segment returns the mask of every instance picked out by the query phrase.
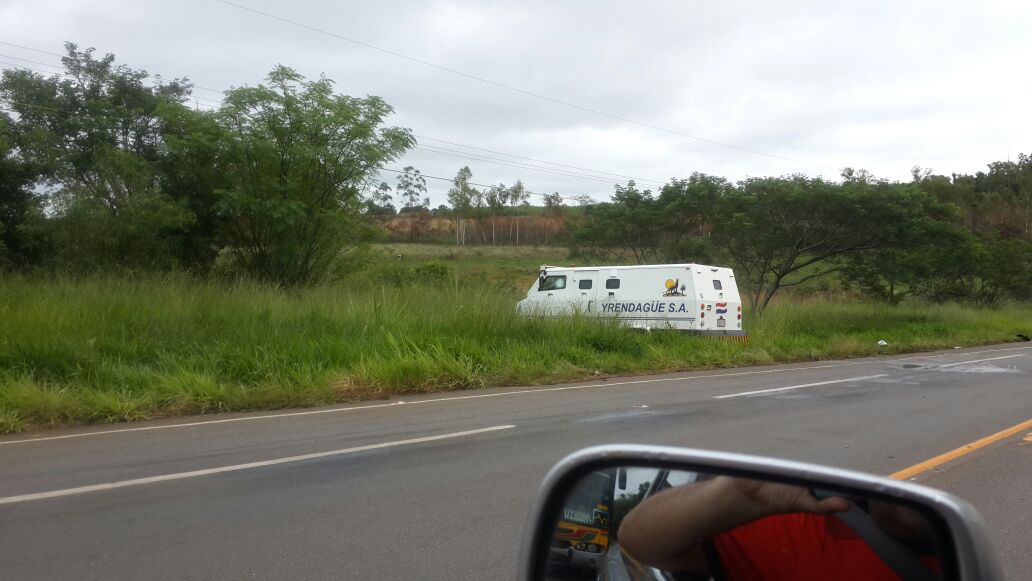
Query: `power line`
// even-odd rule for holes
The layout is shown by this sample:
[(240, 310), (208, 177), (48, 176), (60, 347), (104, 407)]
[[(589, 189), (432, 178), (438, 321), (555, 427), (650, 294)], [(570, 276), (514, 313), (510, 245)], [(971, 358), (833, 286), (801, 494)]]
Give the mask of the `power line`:
[[(508, 153), (424, 136), (415, 136), (419, 139), (431, 141), (499, 155), (581, 171), (627, 179), (632, 179), (640, 183), (660, 186), (665, 185), (664, 181), (636, 177), (628, 175), (575, 166)], [(592, 179), (603, 182), (596, 176), (575, 175), (569, 172), (556, 173), (563, 170), (553, 170), (549, 168), (537, 168), (528, 164), (506, 160), (501, 160), (487, 156), (480, 156), (487, 159), (466, 157), (474, 160), (507, 165), (520, 168), (577, 178)], [(21, 45), (0, 41), (0, 44), (12, 46), (55, 56), (63, 56), (53, 52)], [(457, 156), (461, 153), (464, 158), (466, 153), (437, 146), (433, 146), (444, 151), (434, 151), (442, 155), (446, 151)], [(190, 97), (220, 105), (221, 101), (214, 99), (194, 95)], [(9, 57), (38, 64), (59, 68), (53, 65), (16, 57)], [(223, 92), (194, 85), (194, 87), (222, 94)], [(612, 183), (607, 178), (605, 183)], [(511, 165), (515, 163), (521, 163), (521, 165)], [(45, 74), (43, 71), (35, 71)]]
[[(421, 176), (425, 178), (438, 180), (453, 183), (455, 178), (447, 178), (420, 173)], [(524, 189), (525, 194), (542, 197), (554, 196), (556, 194), (543, 194)], [(498, 186), (471, 182), (467, 182), (469, 185), (487, 188), (493, 188)], [(401, 174), (407, 173), (405, 171), (389, 168), (377, 168), (381, 171), (386, 171)], [(581, 201), (576, 197), (558, 195), (560, 199), (577, 202)], [(589, 196), (587, 197), (595, 202), (599, 202)]]
[[(544, 168), (507, 160), (500, 160), (496, 158), (441, 148), (434, 146), (417, 146), (416, 148), (434, 153), (454, 156), (476, 161), (480, 161), (551, 174), (578, 179), (583, 179), (602, 182), (612, 185), (612, 180), (603, 177), (569, 173), (548, 168)], [(66, 73), (50, 73), (11, 63), (0, 61), (0, 64), (5, 64), (16, 68), (44, 74), (51, 74), (65, 76), (71, 76)], [(27, 107), (53, 111), (59, 111), (58, 109), (48, 108), (25, 103), (16, 104)], [(204, 99), (220, 105), (220, 102), (202, 97), (190, 96), (196, 99)], [(452, 181), (446, 178), (434, 178), (449, 181)], [(215, 109), (206, 109), (210, 111)]]
[[(35, 52), (56, 56), (63, 59), (67, 57), (68, 55), (53, 52), (18, 44), (0, 41), (0, 44), (8, 46), (15, 47)], [(7, 58), (13, 58), (19, 60), (56, 68), (64, 68), (49, 64), (11, 56)], [(194, 88), (204, 90), (219, 94), (223, 94), (223, 91), (217, 90), (194, 84), (190, 84)]]
[(18, 57), (12, 55), (0, 54), (0, 57), (14, 59), (20, 61), (43, 66), (63, 69), (63, 67), (43, 62), (26, 59)]
[[(510, 160), (506, 160), (484, 155), (454, 150), (437, 146), (417, 146), (418, 149), (442, 155), (448, 155), (478, 161), (578, 179), (583, 179), (606, 183), (612, 185), (613, 181), (602, 176), (573, 173), (551, 168), (535, 166), (531, 164)], [(626, 177), (630, 179), (637, 179), (632, 176), (594, 170), (510, 154), (438, 139), (426, 137), (420, 137), (422, 139), (455, 145), (466, 148), (494, 153), (520, 159), (525, 159), (548, 164), (618, 177)], [(5, 64), (9, 66), (42, 74), (53, 74), (70, 77), (70, 74), (44, 71), (0, 60), (0, 64)], [(58, 109), (10, 101), (13, 104), (42, 110), (59, 111)], [(45, 66), (58, 67), (46, 63), (10, 56), (10, 58)], [(194, 99), (199, 99), (220, 105), (222, 101), (194, 95), (190, 96)], [(57, 54), (39, 50), (0, 41), (0, 44), (4, 44), (51, 54)], [(661, 186), (662, 182), (655, 180), (640, 179), (641, 183), (652, 183)], [(482, 184), (473, 184), (488, 187), (495, 187)], [(450, 181), (446, 178), (433, 178)]]
[(722, 142), (662, 127), (573, 103), (482, 77), (374, 45), (319, 28), (226, 0), (215, 0), (216, 2), (268, 18), (286, 23), (314, 32), (335, 38), (400, 58), (510, 91), (608, 118), (678, 136), (727, 148), (789, 162), (817, 167), (834, 171), (839, 169), (828, 166), (755, 150), (750, 148)]
[[(612, 184), (618, 180), (602, 175), (580, 173), (553, 167), (546, 167), (538, 166), (525, 162), (500, 158), (430, 145), (416, 145), (417, 149), (479, 161), (526, 169), (564, 176), (594, 180)], [(632, 177), (631, 179), (645, 183), (653, 183), (657, 185), (665, 185), (661, 182), (650, 180), (638, 180)], [(594, 170), (584, 170), (589, 172)]]
[(544, 168), (537, 166), (493, 158), (470, 153), (429, 146), (420, 146), (416, 145), (415, 149), (476, 161), (480, 161), (497, 165), (512, 167), (567, 177), (603, 182), (612, 185), (615, 180), (601, 176), (570, 173), (550, 168)]
[(51, 71), (43, 71), (22, 65), (5, 61), (0, 61), (0, 64), (5, 65), (14, 69), (25, 70), (34, 72), (46, 75), (53, 75), (62, 76), (65, 74)]
[(18, 44), (1, 41), (0, 40), (0, 44), (8, 46), (20, 48), (31, 51), (46, 54), (63, 58), (68, 55), (62, 54), (44, 50), (30, 47)]
[(483, 148), (463, 144), (419, 135), (413, 135), (420, 140), (426, 140), (491, 153), (505, 156), (520, 159), (567, 168), (634, 180), (643, 183), (650, 182), (662, 185), (666, 182), (658, 180), (642, 179), (633, 176), (597, 170), (554, 162)]

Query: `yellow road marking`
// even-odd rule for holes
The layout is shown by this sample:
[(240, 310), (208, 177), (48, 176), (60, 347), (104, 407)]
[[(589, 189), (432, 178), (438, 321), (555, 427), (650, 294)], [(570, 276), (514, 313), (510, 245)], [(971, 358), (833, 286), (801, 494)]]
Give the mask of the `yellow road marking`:
[[(1024, 422), (955, 449), (892, 474), (888, 477), (893, 479), (904, 480), (917, 475), (975, 451), (979, 449), (1028, 429), (1032, 428), (1032, 418)], [(1032, 440), (1032, 433), (1024, 440), (1027, 441)]]
[(1029, 433), (1023, 440), (1023, 441), (1028, 442), (1032, 442), (1032, 433)]

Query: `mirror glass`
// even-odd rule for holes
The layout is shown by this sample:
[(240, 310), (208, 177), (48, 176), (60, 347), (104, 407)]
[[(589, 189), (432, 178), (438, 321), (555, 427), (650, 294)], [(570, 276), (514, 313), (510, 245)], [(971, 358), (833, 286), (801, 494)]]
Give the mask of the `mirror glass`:
[(942, 579), (945, 575), (944, 531), (933, 526), (920, 507), (904, 505), (898, 501), (731, 476), (647, 467), (628, 466), (589, 472), (562, 494), (565, 498), (555, 516), (548, 551), (545, 579), (649, 579), (692, 580), (717, 579)]

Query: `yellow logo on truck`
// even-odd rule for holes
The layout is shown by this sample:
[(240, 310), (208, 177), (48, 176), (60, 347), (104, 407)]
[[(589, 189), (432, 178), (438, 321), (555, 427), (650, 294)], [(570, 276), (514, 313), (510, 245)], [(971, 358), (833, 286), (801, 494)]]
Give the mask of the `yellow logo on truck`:
[(675, 296), (685, 296), (684, 291), (685, 293), (686, 287), (682, 284), (679, 289), (679, 279), (667, 279), (665, 282), (666, 291), (661, 295), (666, 297)]

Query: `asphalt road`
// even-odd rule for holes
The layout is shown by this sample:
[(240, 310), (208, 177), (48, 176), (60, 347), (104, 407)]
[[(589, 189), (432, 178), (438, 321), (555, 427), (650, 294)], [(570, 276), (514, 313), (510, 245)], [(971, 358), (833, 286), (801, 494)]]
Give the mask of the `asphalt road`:
[[(547, 469), (568, 452), (599, 443), (645, 443), (687, 446), (770, 455), (889, 474), (1032, 418), (1032, 346), (1014, 344), (918, 355), (627, 378), (543, 388), (499, 389), (294, 412), (223, 416), (40, 433), (0, 439), (0, 570), (6, 579), (184, 579), (239, 578), (457, 579), (513, 578), (527, 510)], [(960, 495), (982, 510), (1010, 578), (1021, 579), (1032, 569), (1032, 555), (1026, 549), (1032, 531), (1032, 442), (1021, 432), (915, 478)]]

